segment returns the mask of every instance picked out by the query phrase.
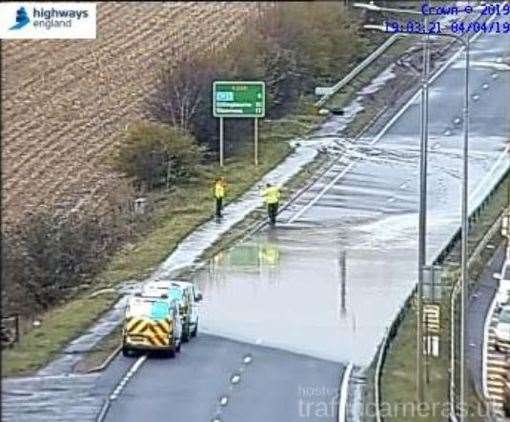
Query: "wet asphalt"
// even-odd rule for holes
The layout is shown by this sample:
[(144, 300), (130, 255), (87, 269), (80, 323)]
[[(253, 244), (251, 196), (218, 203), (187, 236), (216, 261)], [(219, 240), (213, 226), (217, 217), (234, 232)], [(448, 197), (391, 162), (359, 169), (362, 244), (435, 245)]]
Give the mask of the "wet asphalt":
[[(337, 377), (342, 366), (349, 361), (364, 365), (370, 360), (391, 319), (416, 282), (416, 269), (419, 142), (418, 135), (419, 104), (416, 100), (379, 141), (374, 143), (374, 134), (370, 133), (354, 145), (342, 139), (332, 119), (317, 136), (337, 138), (344, 158), (291, 207), (279, 216), (277, 228), (263, 230), (215, 257), (195, 279), (205, 295), (201, 311), (201, 329), (208, 333), (246, 342), (245, 348), (265, 346), (281, 349), (286, 362), (293, 356), (289, 351), (307, 355), (317, 366), (312, 373), (304, 372), (299, 380), (293, 377), (299, 369), (290, 364), (276, 364), (270, 374), (278, 379), (291, 379), (292, 391), (297, 383), (313, 384), (317, 373), (330, 373), (331, 362), (338, 362), (332, 371)], [(462, 106), (462, 58), (434, 83), (431, 92), (428, 258), (430, 262), (456, 230), (460, 220), (460, 196), (462, 131), (458, 121)], [(471, 208), (482, 198), (508, 166), (508, 158), (501, 159), (510, 129), (510, 72), (496, 70), (486, 65), (510, 56), (508, 44), (503, 37), (485, 37), (473, 44), (472, 95), (480, 95), (473, 104), (471, 124), (472, 132), (470, 144)], [(107, 421), (125, 421), (133, 415), (152, 414), (163, 415), (166, 391), (183, 391), (181, 387), (169, 386), (163, 371), (167, 363), (148, 361), (111, 408)], [(232, 402), (232, 410), (221, 415), (222, 421), (255, 420), (295, 422), (292, 413), (280, 413), (277, 399), (269, 408), (259, 405), (260, 397), (286, 396), (282, 384), (272, 381), (265, 384), (254, 383)], [(189, 391), (183, 395), (176, 394), (183, 402), (174, 420), (200, 421), (207, 408), (212, 416), (220, 384), (215, 375), (207, 376), (205, 396)], [(174, 369), (189, 376), (209, 366), (198, 358), (188, 369)], [(320, 375), (321, 384), (334, 388), (340, 381)], [(232, 347), (229, 341), (217, 339), (219, 343)], [(296, 402), (288, 397), (282, 407)]]
[[(153, 358), (146, 361), (138, 373), (130, 380), (119, 399), (113, 402), (106, 420), (111, 421), (205, 421), (213, 420), (254, 422), (267, 421), (335, 421), (338, 409), (338, 389), (342, 369), (338, 364), (288, 352), (231, 341), (201, 334), (188, 345), (184, 346), (181, 353), (175, 359)], [(227, 398), (226, 404), (220, 402), (223, 397)], [(246, 356), (251, 359), (250, 363), (245, 363)]]
[(487, 264), (482, 274), (478, 283), (469, 300), (467, 320), (467, 345), (466, 356), (469, 364), (467, 365), (475, 388), (478, 393), (483, 397), (483, 357), (485, 318), (488, 313), (495, 294), (497, 292), (499, 281), (493, 277), (493, 274), (500, 272), (505, 259), (506, 245), (499, 245), (494, 254)]

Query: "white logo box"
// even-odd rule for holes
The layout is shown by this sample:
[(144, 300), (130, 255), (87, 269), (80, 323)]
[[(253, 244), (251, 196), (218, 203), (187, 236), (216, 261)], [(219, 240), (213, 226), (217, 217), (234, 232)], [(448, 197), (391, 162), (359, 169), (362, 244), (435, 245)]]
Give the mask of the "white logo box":
[(0, 2), (0, 39), (96, 39), (96, 3), (82, 2)]

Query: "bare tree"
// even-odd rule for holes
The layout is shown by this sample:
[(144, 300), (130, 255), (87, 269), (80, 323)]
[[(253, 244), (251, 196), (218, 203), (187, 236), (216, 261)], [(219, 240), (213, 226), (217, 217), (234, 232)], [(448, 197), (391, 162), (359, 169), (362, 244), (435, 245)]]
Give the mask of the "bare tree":
[(214, 79), (215, 69), (214, 62), (209, 58), (204, 55), (200, 56), (188, 54), (183, 54), (178, 60), (163, 68), (160, 73), (160, 88), (157, 93), (155, 98), (151, 99), (151, 105), (156, 115), (159, 119), (172, 125), (180, 127), (188, 131), (192, 130), (192, 122), (204, 102), (212, 81)]

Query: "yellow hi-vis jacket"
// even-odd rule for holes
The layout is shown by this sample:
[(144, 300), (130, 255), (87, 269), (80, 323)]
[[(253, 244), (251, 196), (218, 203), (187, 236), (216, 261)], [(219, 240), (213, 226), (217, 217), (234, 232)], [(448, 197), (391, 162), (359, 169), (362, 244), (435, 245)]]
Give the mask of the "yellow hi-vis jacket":
[(266, 203), (269, 204), (273, 204), (278, 202), (280, 198), (280, 190), (279, 188), (275, 186), (271, 186), (271, 187), (266, 188), (263, 193), (264, 198)]
[(225, 195), (225, 185), (221, 182), (216, 182), (215, 185), (214, 190), (214, 194), (216, 198), (223, 198)]

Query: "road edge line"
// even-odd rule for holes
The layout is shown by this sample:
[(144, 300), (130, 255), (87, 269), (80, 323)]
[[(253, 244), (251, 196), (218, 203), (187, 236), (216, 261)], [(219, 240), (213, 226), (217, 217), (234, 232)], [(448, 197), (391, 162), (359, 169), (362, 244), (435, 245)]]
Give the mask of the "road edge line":
[(104, 421), (110, 407), (112, 401), (116, 400), (126, 385), (131, 378), (139, 369), (147, 359), (147, 355), (141, 355), (131, 366), (120, 380), (114, 387), (112, 392), (107, 396), (103, 405), (101, 408), (99, 413), (96, 418), (96, 422), (102, 422)]
[(338, 422), (347, 422), (347, 414), (348, 392), (349, 382), (351, 377), (352, 371), (354, 366), (352, 362), (350, 362), (347, 367), (342, 378), (340, 389), (339, 405)]
[[(381, 130), (369, 143), (369, 145), (373, 145), (380, 141), (382, 138), (388, 131), (402, 116), (418, 98), (421, 93), (421, 89), (418, 90), (396, 113)], [(427, 83), (431, 85), (454, 63), (465, 50), (465, 47), (461, 46), (438, 70), (431, 75)], [(356, 159), (350, 163), (346, 169), (339, 175), (337, 177), (334, 183), (319, 193), (320, 197), (321, 197), (339, 180), (351, 169), (354, 164), (358, 163), (362, 159)], [(300, 210), (287, 222), (292, 223), (307, 211), (319, 198), (314, 198), (310, 201), (314, 203), (310, 204), (306, 204), (303, 209)], [(472, 42), (476, 41), (481, 36), (482, 32), (479, 32), (473, 36), (470, 40)], [(497, 164), (503, 156), (506, 156), (506, 150), (498, 158)], [(494, 17), (488, 20), (488, 22), (494, 20)], [(495, 170), (491, 169), (490, 173)]]
[(488, 349), (489, 327), (493, 316), (496, 303), (497, 291), (493, 298), (488, 312), (486, 315), (484, 323), (484, 333), (482, 355), (482, 387), (483, 393), (485, 400), (489, 401), (489, 395), (487, 383), (487, 373), (488, 353)]

